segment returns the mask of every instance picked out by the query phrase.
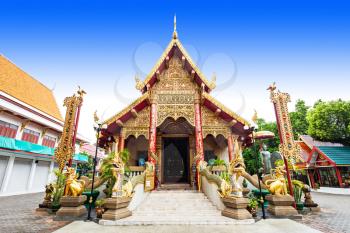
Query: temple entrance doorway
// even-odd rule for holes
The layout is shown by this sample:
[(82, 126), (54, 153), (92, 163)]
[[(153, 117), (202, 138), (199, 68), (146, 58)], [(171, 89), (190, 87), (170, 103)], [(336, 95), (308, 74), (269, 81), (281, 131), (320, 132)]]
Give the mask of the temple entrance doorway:
[(184, 183), (189, 183), (190, 178), (189, 169), (189, 139), (188, 137), (176, 138), (171, 137), (169, 138), (163, 138), (163, 168), (163, 183), (167, 184)]

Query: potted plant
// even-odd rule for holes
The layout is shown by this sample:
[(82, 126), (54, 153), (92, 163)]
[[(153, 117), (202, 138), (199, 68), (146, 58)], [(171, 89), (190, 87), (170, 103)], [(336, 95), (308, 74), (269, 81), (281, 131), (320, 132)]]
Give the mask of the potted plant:
[(304, 206), (304, 204), (302, 201), (301, 203), (302, 191), (301, 187), (298, 186), (294, 186), (294, 197), (296, 204), (297, 210), (301, 210), (299, 211), (303, 210)]
[(97, 218), (102, 218), (102, 214), (104, 213), (104, 209), (103, 206), (105, 202), (105, 200), (103, 199), (98, 199), (97, 201), (96, 199), (95, 205), (95, 209)]
[(257, 217), (258, 201), (256, 198), (250, 198), (249, 201), (247, 208), (247, 210), (251, 213), (253, 217)]
[(211, 170), (214, 171), (221, 173), (222, 172), (226, 171), (227, 169), (225, 161), (221, 159), (217, 159), (213, 161), (213, 165), (211, 166)]

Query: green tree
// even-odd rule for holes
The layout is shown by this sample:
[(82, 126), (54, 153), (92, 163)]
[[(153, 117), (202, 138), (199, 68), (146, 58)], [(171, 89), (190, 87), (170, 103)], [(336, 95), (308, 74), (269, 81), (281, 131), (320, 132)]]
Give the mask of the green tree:
[[(251, 174), (256, 174), (258, 170), (258, 169), (262, 167), (262, 162), (260, 154), (260, 143), (257, 141), (254, 145), (249, 148), (246, 148), (243, 152), (243, 156), (245, 163), (246, 167), (246, 171)], [(260, 118), (257, 120), (258, 130), (261, 131), (269, 131), (274, 133), (275, 137), (271, 139), (262, 141), (267, 145), (269, 151), (271, 152), (278, 151), (278, 147), (280, 142), (278, 134), (278, 131), (276, 122), (266, 122), (264, 119)]]
[(294, 112), (290, 112), (290, 117), (293, 129), (293, 132), (295, 139), (298, 139), (300, 135), (304, 135), (307, 134), (308, 130), (309, 124), (307, 120), (307, 113), (310, 107), (306, 106), (305, 101), (298, 99), (295, 105), (295, 110)]
[(319, 101), (315, 104), (314, 108), (309, 111), (307, 115), (307, 119), (309, 123), (308, 133), (316, 139), (323, 141), (337, 142), (349, 145), (350, 143), (350, 101), (336, 100), (338, 101), (323, 102)]
[(245, 162), (246, 170), (249, 174), (254, 175), (252, 174), (257, 174), (258, 169), (262, 167), (262, 162), (261, 157), (259, 154), (259, 146), (260, 145), (256, 144), (251, 147), (245, 149), (242, 154), (243, 154), (244, 162)]

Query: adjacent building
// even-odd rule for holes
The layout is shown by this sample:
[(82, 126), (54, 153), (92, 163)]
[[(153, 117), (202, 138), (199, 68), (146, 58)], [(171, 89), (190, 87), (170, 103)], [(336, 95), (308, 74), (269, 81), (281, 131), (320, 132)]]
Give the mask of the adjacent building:
[(298, 142), (301, 147), (302, 156), (305, 162), (303, 168), (308, 172), (306, 173), (308, 180), (309, 184), (314, 188), (321, 187), (336, 187), (349, 188), (350, 184), (350, 147), (344, 146), (338, 143), (323, 142), (315, 140), (310, 136), (306, 135), (302, 135), (299, 142)]
[[(55, 167), (54, 156), (54, 149), (57, 145), (62, 131), (63, 120), (53, 94), (51, 90), (19, 68), (2, 55), (0, 55), (0, 196), (43, 191), (46, 184), (53, 180), (53, 171)], [(79, 143), (86, 142), (79, 134), (76, 148), (75, 163), (87, 161), (87, 158), (79, 154)]]

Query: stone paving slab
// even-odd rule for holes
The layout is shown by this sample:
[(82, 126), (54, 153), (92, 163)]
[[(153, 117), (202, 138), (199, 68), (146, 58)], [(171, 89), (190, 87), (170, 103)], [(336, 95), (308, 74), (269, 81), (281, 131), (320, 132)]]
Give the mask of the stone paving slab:
[(42, 211), (34, 211), (38, 206), (38, 204), (42, 202), (45, 193), (34, 193), (36, 194), (16, 195), (17, 196), (0, 197), (0, 232), (3, 233), (46, 233), (52, 232), (70, 223), (70, 221), (54, 221), (53, 219), (54, 215), (51, 215), (46, 212)]
[(124, 233), (155, 233), (153, 232), (162, 233), (184, 233), (182, 232), (191, 233), (239, 233), (243, 232), (266, 233), (279, 233), (283, 232), (290, 233), (316, 233), (321, 232), (304, 225), (288, 219), (269, 219), (267, 220), (262, 220), (254, 224), (248, 225), (237, 225), (233, 226), (225, 225), (167, 225), (145, 226), (104, 226), (91, 222), (86, 222), (80, 221), (74, 222), (54, 232), (57, 233), (80, 233), (82, 232), (87, 233), (100, 232), (109, 233), (113, 232)]
[(326, 233), (350, 233), (350, 197), (345, 195), (340, 195), (320, 193), (314, 193), (313, 191), (312, 196), (314, 201), (319, 204), (321, 208), (321, 212), (311, 213), (303, 216), (303, 219), (297, 221), (299, 222)]

